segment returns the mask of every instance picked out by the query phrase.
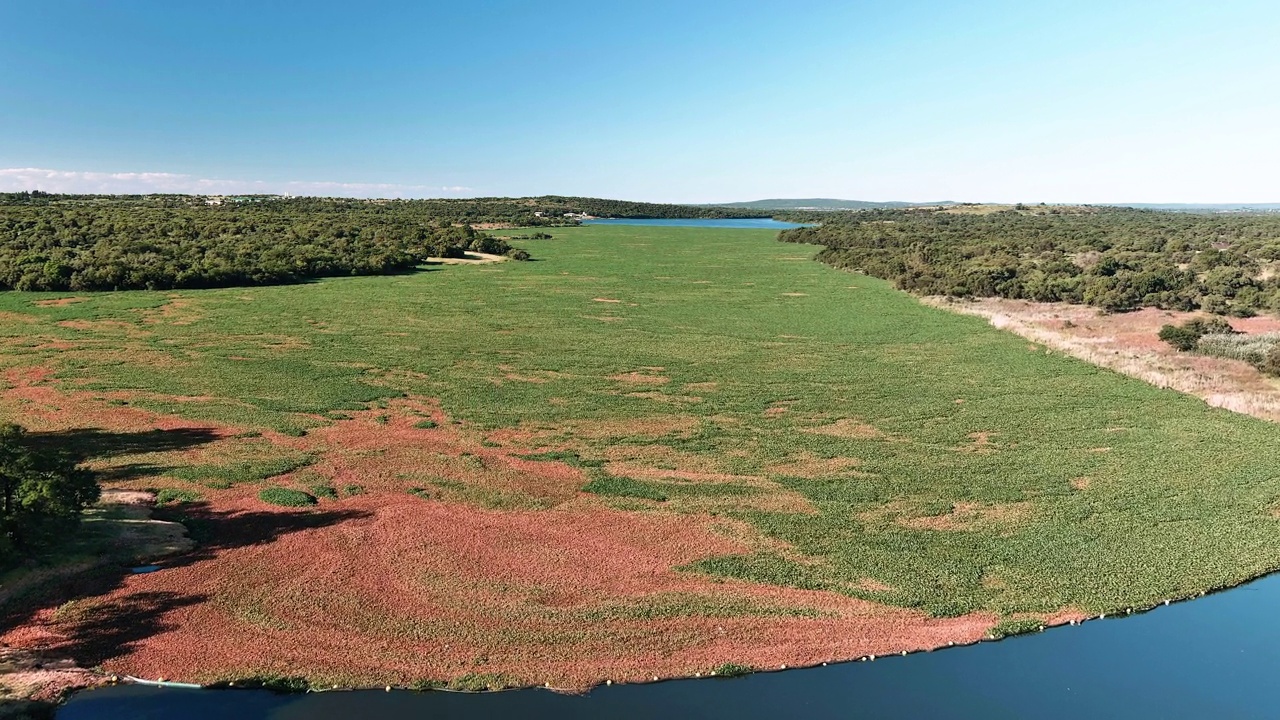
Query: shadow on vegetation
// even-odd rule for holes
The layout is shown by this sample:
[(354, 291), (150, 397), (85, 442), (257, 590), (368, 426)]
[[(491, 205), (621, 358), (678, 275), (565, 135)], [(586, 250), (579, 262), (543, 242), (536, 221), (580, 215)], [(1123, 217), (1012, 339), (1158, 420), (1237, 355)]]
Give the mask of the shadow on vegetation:
[[(166, 620), (166, 613), (207, 600), (203, 595), (172, 592), (139, 592), (106, 601), (67, 606), (53, 621), (62, 639), (49, 652), (74, 660), (82, 667), (91, 667), (129, 651), (136, 643), (171, 627)], [(153, 518), (184, 523), (197, 546), (190, 552), (157, 561), (161, 571), (207, 561), (231, 549), (267, 544), (292, 533), (335, 525), (346, 521), (371, 516), (368, 511), (352, 510), (231, 511), (214, 509), (207, 501), (155, 508)], [(0, 634), (33, 621), (40, 609), (63, 606), (70, 600), (98, 597), (121, 588), (135, 558), (124, 554), (103, 555), (89, 564), (79, 563), (76, 570), (62, 573), (33, 564), (28, 568), (41, 576), (25, 590), (7, 598), (0, 587)], [(32, 440), (46, 447), (61, 449), (81, 461), (141, 453), (180, 450), (211, 442), (218, 436), (210, 430), (194, 429), (115, 433), (89, 429), (32, 434)], [(99, 473), (101, 480), (125, 479), (164, 470), (151, 465), (136, 462)]]
[[(129, 455), (184, 450), (211, 443), (219, 439), (217, 432), (208, 428), (185, 428), (166, 430), (158, 429), (133, 432), (114, 432), (93, 428), (31, 433), (27, 436), (33, 445), (42, 449), (53, 450), (65, 453), (79, 463), (91, 460), (100, 460)], [(130, 465), (125, 468), (135, 468), (140, 475), (143, 467), (151, 467), (153, 471), (160, 471), (154, 466)], [(124, 479), (107, 477), (112, 470), (101, 474), (103, 479)]]

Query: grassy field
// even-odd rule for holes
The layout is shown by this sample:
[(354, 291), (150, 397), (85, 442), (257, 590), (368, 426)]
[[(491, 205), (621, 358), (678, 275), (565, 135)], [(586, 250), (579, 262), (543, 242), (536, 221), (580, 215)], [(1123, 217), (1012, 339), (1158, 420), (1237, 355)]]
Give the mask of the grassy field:
[[(982, 610), (1007, 621), (1065, 611), (1110, 612), (1229, 585), (1280, 566), (1280, 472), (1273, 463), (1277, 428), (1053, 353), (973, 318), (929, 308), (878, 280), (841, 272), (809, 260), (813, 248), (776, 243), (770, 231), (611, 226), (558, 229), (553, 240), (527, 242), (536, 262), (431, 269), (411, 275), (338, 279), (294, 286), (170, 293), (128, 292), (51, 303), (67, 295), (0, 294), (0, 359), (13, 377), (36, 365), (52, 369), (60, 392), (86, 391), (106, 403), (233, 425), (243, 433), (227, 457), (117, 454), (112, 461), (142, 467), (127, 484), (187, 490), (216, 503), (219, 493), (287, 485), (316, 495), (307, 483), (346, 483), (305, 474), (315, 456), (279, 440), (317, 433), (353, 413), (393, 406), (402, 397), (436, 399), (441, 414), (419, 413), (483, 436), (483, 443), (538, 462), (565, 463), (582, 472), (587, 489), (613, 508), (640, 514), (685, 514), (741, 521), (758, 533), (755, 552), (701, 557), (685, 571), (842, 594), (948, 617)], [(467, 488), (464, 480), (408, 478), (406, 491), (492, 508), (552, 509), (569, 499)], [(10, 418), (40, 425), (19, 398), (3, 405)]]

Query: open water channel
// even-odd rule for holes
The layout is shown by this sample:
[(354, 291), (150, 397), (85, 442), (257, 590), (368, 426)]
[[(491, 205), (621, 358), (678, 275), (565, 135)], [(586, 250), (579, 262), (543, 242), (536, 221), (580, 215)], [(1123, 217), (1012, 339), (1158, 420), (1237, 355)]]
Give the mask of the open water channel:
[(1048, 629), (1041, 633), (926, 653), (723, 679), (704, 679), (603, 687), (575, 697), (538, 689), (479, 694), (363, 691), (281, 695), (255, 690), (183, 690), (122, 686), (80, 693), (58, 711), (56, 720), (102, 720), (120, 718), (212, 720), (388, 718), (523, 718), (567, 720), (577, 718), (732, 718), (736, 720), (788, 717), (853, 718), (1049, 718), (1280, 718), (1280, 575), (1273, 575), (1231, 590), (1137, 614)]

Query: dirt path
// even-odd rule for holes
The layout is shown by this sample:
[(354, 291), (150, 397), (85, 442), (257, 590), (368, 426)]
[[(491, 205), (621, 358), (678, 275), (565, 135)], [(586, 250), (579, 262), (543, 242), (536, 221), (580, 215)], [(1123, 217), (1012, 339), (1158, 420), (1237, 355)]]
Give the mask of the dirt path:
[(468, 251), (463, 258), (450, 258), (430, 257), (425, 260), (429, 264), (454, 265), (475, 265), (502, 262), (509, 260), (506, 256), (493, 254), (474, 252)]

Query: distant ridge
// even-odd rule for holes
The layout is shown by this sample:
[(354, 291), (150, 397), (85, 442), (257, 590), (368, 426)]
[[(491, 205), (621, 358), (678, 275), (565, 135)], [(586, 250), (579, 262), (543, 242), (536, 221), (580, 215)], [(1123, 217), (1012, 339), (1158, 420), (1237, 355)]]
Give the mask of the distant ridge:
[(1158, 210), (1186, 212), (1280, 212), (1280, 203), (1162, 203), (1116, 203), (1116, 207), (1127, 207), (1139, 209)]
[(711, 204), (711, 206), (718, 207), (763, 210), (840, 210), (885, 209), (924, 206), (952, 205), (957, 203), (949, 201), (918, 203), (895, 201), (880, 202), (821, 198), (806, 198), (804, 199), (768, 199), (753, 201)]

